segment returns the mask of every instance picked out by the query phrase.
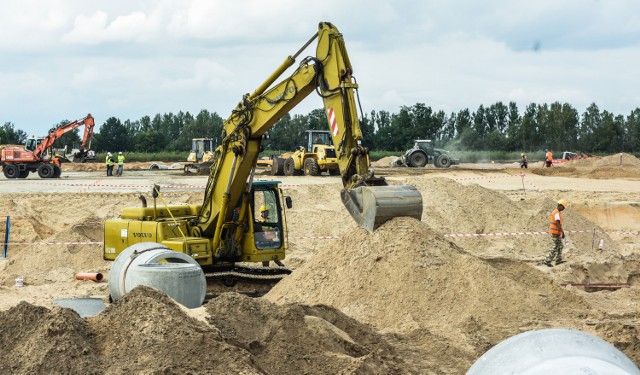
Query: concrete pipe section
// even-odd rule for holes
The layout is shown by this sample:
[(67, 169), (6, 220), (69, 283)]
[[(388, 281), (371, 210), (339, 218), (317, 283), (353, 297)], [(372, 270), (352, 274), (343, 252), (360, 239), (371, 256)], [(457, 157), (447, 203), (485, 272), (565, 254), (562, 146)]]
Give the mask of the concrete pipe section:
[(109, 279), (109, 290), (111, 299), (115, 301), (121, 298), (138, 285), (143, 285), (157, 289), (165, 293), (179, 303), (189, 308), (196, 308), (201, 306), (204, 300), (206, 291), (206, 279), (200, 265), (187, 254), (174, 251), (161, 244), (149, 242), (145, 242), (129, 246), (118, 255), (111, 268)]
[(514, 374), (527, 375), (547, 375), (551, 374), (576, 375), (581, 374), (640, 375), (640, 370), (626, 355), (612, 345), (597, 337), (580, 331), (567, 329), (547, 329), (526, 332), (512, 337), (500, 343), (489, 350), (472, 365), (467, 374), (472, 375)]

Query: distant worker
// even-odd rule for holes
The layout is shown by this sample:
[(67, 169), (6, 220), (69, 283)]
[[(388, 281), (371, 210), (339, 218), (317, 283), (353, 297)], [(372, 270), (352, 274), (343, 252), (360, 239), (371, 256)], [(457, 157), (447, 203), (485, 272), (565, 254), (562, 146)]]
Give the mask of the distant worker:
[(523, 153), (521, 153), (520, 156), (521, 156), (520, 165), (521, 168), (528, 168), (528, 160), (525, 154)]
[(123, 171), (123, 167), (125, 159), (125, 158), (122, 152), (119, 152), (117, 159), (118, 167), (116, 173), (117, 176), (121, 176)]
[(322, 139), (318, 136), (317, 135), (314, 139), (313, 143), (316, 144), (320, 144), (322, 143)]
[(113, 176), (113, 170), (115, 163), (111, 153), (109, 152), (108, 151), (105, 161), (107, 172), (106, 176)]
[(563, 242), (565, 235), (562, 225), (562, 215), (561, 213), (568, 205), (566, 201), (561, 198), (557, 203), (557, 208), (550, 214), (550, 224), (549, 233), (552, 235), (553, 245), (552, 249), (548, 253), (543, 263), (543, 264), (549, 267), (553, 267), (552, 263), (555, 258), (555, 264), (559, 265), (566, 262), (562, 258)]
[(553, 163), (553, 153), (547, 149), (545, 149), (545, 163), (546, 167), (552, 167)]

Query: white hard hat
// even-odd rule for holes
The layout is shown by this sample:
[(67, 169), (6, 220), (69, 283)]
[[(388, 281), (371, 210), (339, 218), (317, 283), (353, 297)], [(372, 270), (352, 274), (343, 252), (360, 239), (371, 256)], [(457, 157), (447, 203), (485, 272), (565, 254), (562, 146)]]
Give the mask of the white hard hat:
[(107, 154), (108, 156), (112, 156), (112, 155), (109, 151)]
[(122, 155), (122, 152), (119, 152), (120, 155)]

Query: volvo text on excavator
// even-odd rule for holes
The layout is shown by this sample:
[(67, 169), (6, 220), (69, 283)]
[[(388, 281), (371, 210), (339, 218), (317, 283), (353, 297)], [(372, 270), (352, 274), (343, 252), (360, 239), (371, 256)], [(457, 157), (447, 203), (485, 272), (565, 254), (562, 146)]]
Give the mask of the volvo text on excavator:
[(79, 127), (84, 125), (85, 129), (79, 156), (86, 155), (93, 134), (95, 122), (90, 113), (86, 117), (71, 122), (65, 125), (60, 126), (48, 134), (38, 145), (33, 138), (33, 147), (30, 149), (26, 147), (11, 146), (2, 148), (0, 155), (0, 163), (6, 178), (27, 178), (30, 172), (37, 172), (40, 178), (56, 178), (61, 176), (61, 168), (53, 162), (53, 155), (47, 155), (47, 150), (51, 149), (57, 139), (66, 133)]
[[(222, 141), (215, 151), (201, 204), (177, 204), (158, 207), (146, 207), (146, 199), (143, 207), (125, 208), (120, 217), (105, 221), (104, 259), (115, 259), (126, 247), (148, 241), (150, 249), (162, 245), (176, 251), (188, 254), (199, 263), (208, 275), (233, 272), (248, 274), (257, 269), (276, 269), (280, 267), (239, 267), (241, 262), (259, 262), (266, 266), (272, 261), (281, 266), (287, 242), (286, 208), (291, 208), (291, 200), (283, 197), (277, 181), (258, 181), (253, 179), (263, 136), (278, 120), (315, 90), (323, 100), (332, 142), (335, 147), (343, 186), (341, 198), (349, 213), (362, 228), (372, 231), (389, 219), (400, 216), (407, 216), (420, 219), (422, 212), (422, 196), (415, 187), (406, 185), (389, 186), (384, 178), (375, 177), (370, 165), (368, 150), (363, 145), (356, 105), (357, 85), (342, 35), (333, 24), (324, 22), (319, 24), (319, 30), (297, 53), (286, 58), (279, 68), (251, 94), (246, 94), (225, 122), (221, 136)], [(272, 86), (302, 51), (317, 38), (316, 55), (304, 58), (292, 74)], [(154, 197), (159, 194), (158, 189), (153, 188)], [(263, 211), (268, 211), (269, 215), (265, 219)]]

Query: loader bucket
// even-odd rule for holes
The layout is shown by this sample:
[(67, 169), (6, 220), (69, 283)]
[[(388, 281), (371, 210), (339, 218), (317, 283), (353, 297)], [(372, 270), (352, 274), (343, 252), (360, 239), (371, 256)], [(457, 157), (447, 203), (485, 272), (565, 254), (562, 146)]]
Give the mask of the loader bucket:
[(415, 187), (408, 185), (401, 185), (397, 186), (363, 186), (352, 189), (344, 189), (340, 192), (343, 203), (358, 225), (370, 232), (371, 232), (388, 220), (397, 217), (411, 217), (421, 220), (422, 210), (422, 197), (419, 191)]

